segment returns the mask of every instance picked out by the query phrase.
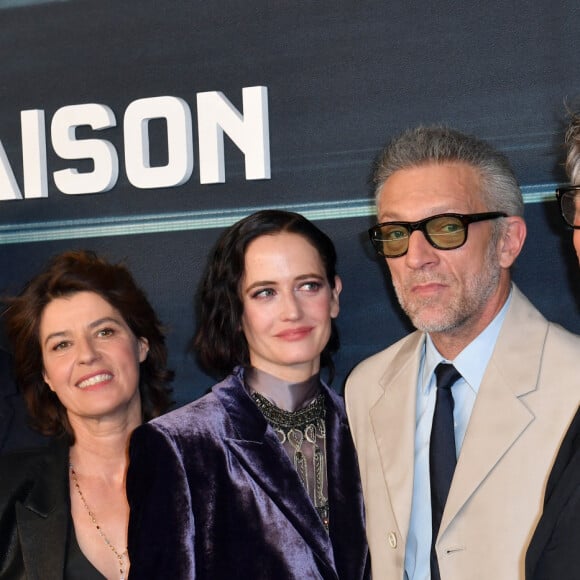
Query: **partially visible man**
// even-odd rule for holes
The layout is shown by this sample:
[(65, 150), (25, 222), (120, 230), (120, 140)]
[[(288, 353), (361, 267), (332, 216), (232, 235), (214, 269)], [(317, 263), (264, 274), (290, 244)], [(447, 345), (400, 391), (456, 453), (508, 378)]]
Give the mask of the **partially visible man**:
[(16, 386), (12, 378), (11, 358), (7, 351), (0, 348), (0, 453), (6, 452), (21, 448), (45, 444), (46, 440), (38, 433), (29, 428), (27, 422), (27, 414), (23, 399), (17, 391)]
[(580, 338), (547, 321), (511, 282), (510, 269), (520, 252), (526, 236), (521, 192), (506, 157), (484, 142), (445, 127), (420, 127), (403, 133), (381, 152), (374, 175), (379, 223), (369, 231), (375, 249), (385, 257), (399, 302), (418, 330), (357, 366), (346, 383), (346, 400), (362, 476), (373, 577), (378, 579), (515, 580), (524, 578), (524, 557), (531, 534), (541, 514), (545, 484), (560, 442), (580, 400)]
[[(580, 411), (578, 411), (563, 441), (548, 481), (544, 501), (544, 511), (530, 543), (526, 558), (526, 579), (531, 580), (577, 580), (580, 576)], [(566, 136), (567, 151), (566, 170), (572, 185), (557, 189), (557, 198), (563, 218), (567, 225), (573, 228), (573, 243), (580, 263), (580, 115), (573, 115)]]

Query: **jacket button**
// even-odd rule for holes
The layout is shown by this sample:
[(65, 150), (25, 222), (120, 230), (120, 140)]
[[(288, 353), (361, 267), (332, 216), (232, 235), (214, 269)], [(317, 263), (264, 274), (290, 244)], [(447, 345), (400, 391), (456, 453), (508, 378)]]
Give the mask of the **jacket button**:
[(391, 531), (388, 535), (388, 541), (391, 548), (395, 549), (397, 546), (397, 536), (395, 532)]

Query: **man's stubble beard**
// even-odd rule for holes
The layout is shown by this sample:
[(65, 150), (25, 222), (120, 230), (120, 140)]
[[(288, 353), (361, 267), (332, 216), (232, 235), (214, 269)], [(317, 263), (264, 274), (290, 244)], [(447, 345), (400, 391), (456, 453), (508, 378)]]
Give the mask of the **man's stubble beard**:
[[(413, 300), (408, 297), (408, 292), (402, 291), (398, 284), (393, 280), (394, 288), (400, 305), (411, 321), (416, 329), (427, 333), (446, 332), (458, 329), (472, 319), (479, 316), (487, 302), (498, 287), (501, 271), (494, 244), (491, 244), (481, 271), (476, 275), (468, 278), (461, 295), (454, 294), (447, 304), (441, 304), (441, 299), (437, 297)], [(456, 286), (456, 279), (419, 271), (417, 275), (407, 281), (407, 287), (420, 283), (433, 282), (440, 282), (452, 288)], [(438, 314), (434, 316), (424, 311), (437, 308)]]

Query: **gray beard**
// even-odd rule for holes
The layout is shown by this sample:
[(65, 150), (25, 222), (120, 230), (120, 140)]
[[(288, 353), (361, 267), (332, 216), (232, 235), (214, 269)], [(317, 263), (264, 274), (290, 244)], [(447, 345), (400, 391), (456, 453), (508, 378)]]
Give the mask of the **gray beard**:
[[(416, 329), (428, 333), (449, 332), (460, 328), (472, 319), (480, 314), (490, 297), (498, 287), (501, 269), (496, 257), (490, 252), (480, 273), (469, 280), (464, 294), (452, 300), (448, 304), (442, 305), (437, 297), (413, 303), (405, 298), (404, 293), (394, 284), (395, 291), (400, 305), (410, 319)], [(422, 318), (423, 309), (438, 305), (441, 309), (441, 313), (436, 320)]]

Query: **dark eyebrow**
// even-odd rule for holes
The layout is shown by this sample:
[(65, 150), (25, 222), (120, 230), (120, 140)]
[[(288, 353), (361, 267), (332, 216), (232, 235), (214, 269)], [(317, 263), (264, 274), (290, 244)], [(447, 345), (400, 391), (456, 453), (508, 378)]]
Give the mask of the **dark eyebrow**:
[[(246, 292), (258, 287), (271, 286), (276, 286), (280, 282), (274, 281), (262, 280), (264, 281), (256, 281), (243, 290)], [(295, 278), (295, 281), (301, 281), (310, 279), (314, 278), (318, 280), (324, 280), (326, 276), (316, 273), (310, 273), (306, 274), (300, 275)]]
[(48, 335), (45, 339), (44, 344), (45, 345), (51, 340), (60, 337), (66, 337), (68, 333), (65, 331), (60, 331), (58, 332), (52, 333)]
[(122, 326), (123, 324), (120, 320), (114, 317), (107, 316), (96, 320), (89, 324), (89, 328), (94, 328), (103, 324), (111, 322)]
[(295, 281), (300, 281), (312, 279), (322, 280), (326, 280), (326, 276), (320, 274), (313, 273), (309, 274), (303, 275), (297, 277)]
[(274, 281), (269, 281), (266, 280), (262, 281), (257, 281), (253, 283), (243, 290), (246, 292), (258, 287), (269, 286), (275, 286), (277, 283)]

